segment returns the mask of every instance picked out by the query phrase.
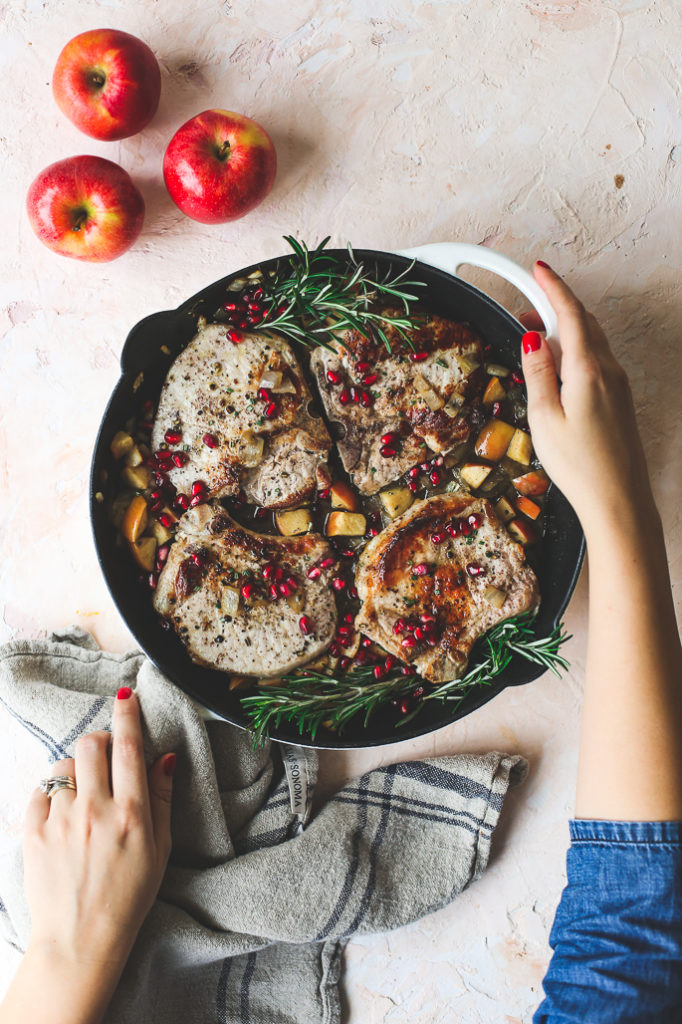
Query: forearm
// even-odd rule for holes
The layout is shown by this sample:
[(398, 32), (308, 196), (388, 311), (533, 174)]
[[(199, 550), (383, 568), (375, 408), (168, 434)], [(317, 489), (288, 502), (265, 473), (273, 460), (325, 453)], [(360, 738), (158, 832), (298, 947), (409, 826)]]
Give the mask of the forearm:
[(121, 966), (94, 963), (88, 964), (71, 961), (52, 950), (28, 948), (0, 1008), (0, 1024), (99, 1024), (111, 998), (121, 972)]
[(575, 816), (621, 820), (669, 820), (682, 818), (682, 656), (672, 600), (662, 528), (655, 507), (648, 500), (632, 513), (586, 528), (589, 574), (589, 634)]

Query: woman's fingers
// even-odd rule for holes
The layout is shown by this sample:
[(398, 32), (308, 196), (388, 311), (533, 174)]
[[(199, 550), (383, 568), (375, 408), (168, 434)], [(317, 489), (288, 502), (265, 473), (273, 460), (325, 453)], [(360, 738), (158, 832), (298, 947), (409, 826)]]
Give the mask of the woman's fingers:
[[(111, 798), (108, 756), (111, 736), (107, 731), (97, 731), (81, 737), (76, 744), (74, 754), (76, 784), (77, 788), (76, 797), (84, 803), (100, 803)], [(58, 799), (61, 794), (57, 794), (53, 799)]]
[(559, 389), (555, 361), (549, 346), (544, 338), (537, 331), (529, 331), (522, 337), (522, 362), (528, 396), (529, 415), (535, 416), (541, 413), (561, 412)]
[(539, 314), (534, 310), (521, 314), (518, 318), (527, 331), (535, 331), (539, 332), (544, 331), (544, 324)]
[(159, 758), (149, 770), (149, 788), (153, 828), (157, 849), (167, 856), (170, 850), (171, 835), (170, 831), (172, 786), (172, 778), (175, 768), (177, 759), (175, 753), (168, 753)]
[[(77, 796), (77, 792), (73, 789), (64, 787), (54, 791), (51, 797), (45, 797), (48, 805), (48, 813), (54, 814), (66, 809), (70, 808)], [(75, 762), (73, 758), (66, 758), (53, 763), (50, 770), (50, 777), (55, 778), (59, 776), (67, 776), (75, 780), (76, 774)]]
[(112, 787), (114, 799), (119, 804), (133, 803), (142, 808), (149, 808), (149, 794), (146, 767), (144, 757), (138, 699), (129, 687), (122, 687), (118, 692), (114, 702), (112, 747), (111, 754), (111, 767)]
[(561, 278), (548, 265), (537, 262), (534, 267), (534, 276), (546, 294), (557, 315), (562, 357), (573, 363), (588, 358), (597, 350), (607, 344), (605, 337), (599, 328), (595, 332), (591, 325), (597, 323), (585, 310), (582, 304)]

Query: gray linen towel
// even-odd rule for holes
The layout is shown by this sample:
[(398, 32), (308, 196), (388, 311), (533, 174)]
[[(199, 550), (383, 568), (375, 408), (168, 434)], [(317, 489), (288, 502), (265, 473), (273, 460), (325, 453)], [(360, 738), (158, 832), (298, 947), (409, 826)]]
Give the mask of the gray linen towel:
[[(161, 891), (140, 933), (105, 1021), (114, 1024), (340, 1024), (338, 985), (342, 946), (348, 936), (397, 928), (445, 905), (483, 872), (507, 787), (523, 779), (528, 768), (521, 757), (498, 754), (438, 758), (383, 767), (349, 783), (312, 817), (311, 804), (318, 766), (315, 751), (275, 744), (253, 751), (250, 735), (224, 722), (204, 721), (193, 702), (138, 652), (117, 656), (102, 652), (88, 634), (75, 628), (44, 641), (17, 641), (0, 648), (0, 699), (16, 721), (46, 747), (51, 761), (72, 755), (77, 737), (94, 730), (110, 728), (113, 697), (120, 685), (132, 686), (140, 700), (148, 761), (171, 749), (178, 754), (173, 801), (173, 850)], [(0, 923), (9, 942), (23, 950), (29, 937), (29, 916), (23, 893), (21, 854), (18, 850), (0, 861)]]

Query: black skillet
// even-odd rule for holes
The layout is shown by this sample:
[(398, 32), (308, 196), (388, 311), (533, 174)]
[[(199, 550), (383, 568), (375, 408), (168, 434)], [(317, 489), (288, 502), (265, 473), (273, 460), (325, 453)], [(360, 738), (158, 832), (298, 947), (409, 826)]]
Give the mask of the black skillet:
[[(163, 673), (212, 714), (245, 728), (249, 725), (236, 691), (227, 690), (225, 675), (193, 664), (177, 636), (163, 627), (153, 609), (150, 592), (139, 582), (139, 571), (126, 551), (116, 544), (116, 532), (106, 514), (115, 477), (109, 447), (111, 439), (147, 396), (155, 402), (171, 362), (195, 333), (198, 315), (210, 319), (225, 300), (227, 283), (262, 267), (269, 268), (290, 255), (245, 268), (208, 286), (174, 310), (155, 313), (139, 322), (128, 334), (121, 356), (122, 374), (105, 411), (94, 450), (91, 475), (91, 517), (98, 559), (116, 606), (144, 652)], [(361, 261), (376, 261), (381, 271), (402, 269), (414, 256), (418, 261), (408, 276), (426, 283), (419, 296), (430, 310), (455, 321), (469, 321), (503, 364), (518, 368), (522, 325), (486, 294), (455, 276), (455, 271), (464, 263), (482, 266), (501, 274), (522, 290), (540, 312), (551, 336), (556, 337), (554, 313), (530, 275), (511, 260), (483, 247), (445, 243), (408, 251), (407, 256), (368, 250), (355, 250)], [(463, 717), (482, 706), (507, 687), (530, 682), (545, 672), (543, 668), (516, 657), (492, 684), (473, 690), (455, 709), (430, 701), (406, 727), (399, 728), (399, 713), (392, 708), (378, 711), (364, 728), (361, 723), (349, 725), (341, 736), (322, 728), (313, 740), (286, 723), (272, 730), (272, 739), (321, 748), (356, 748), (389, 743), (429, 733)], [(584, 553), (584, 539), (577, 517), (561, 492), (553, 484), (547, 493), (544, 533), (536, 567), (542, 599), (536, 622), (538, 636), (548, 635), (560, 620), (576, 585)], [(98, 491), (104, 494), (104, 502), (95, 497)]]

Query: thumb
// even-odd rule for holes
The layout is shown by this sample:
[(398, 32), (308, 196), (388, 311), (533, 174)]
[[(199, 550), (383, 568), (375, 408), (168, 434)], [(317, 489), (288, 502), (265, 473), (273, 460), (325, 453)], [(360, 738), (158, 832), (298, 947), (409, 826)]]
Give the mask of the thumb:
[(158, 849), (170, 851), (171, 835), (170, 829), (171, 815), (172, 779), (178, 757), (173, 753), (167, 753), (158, 758), (149, 770), (149, 785), (152, 826), (156, 843)]
[(561, 407), (556, 366), (552, 352), (544, 338), (537, 331), (527, 331), (522, 338), (522, 362), (528, 397), (528, 413), (531, 418), (540, 412), (545, 413), (559, 411)]

